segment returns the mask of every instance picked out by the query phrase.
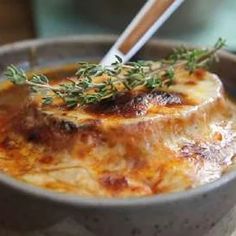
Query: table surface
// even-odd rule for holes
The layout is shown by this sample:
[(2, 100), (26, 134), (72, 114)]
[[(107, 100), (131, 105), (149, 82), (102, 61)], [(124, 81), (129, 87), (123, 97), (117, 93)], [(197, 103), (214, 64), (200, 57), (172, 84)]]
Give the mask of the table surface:
[[(8, 230), (0, 229), (0, 235), (3, 236), (100, 236), (98, 235), (94, 235), (88, 232), (83, 228), (76, 223), (71, 219), (67, 219), (50, 228), (42, 231), (37, 231), (25, 233), (19, 233)], [(203, 236), (236, 236), (236, 207), (230, 211), (219, 223), (212, 228), (210, 232)]]

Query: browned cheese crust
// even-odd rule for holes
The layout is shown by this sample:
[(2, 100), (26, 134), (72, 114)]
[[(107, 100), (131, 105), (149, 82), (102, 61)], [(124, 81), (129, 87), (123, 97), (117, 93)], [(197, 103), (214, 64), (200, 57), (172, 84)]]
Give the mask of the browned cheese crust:
[[(119, 95), (115, 100), (104, 101), (99, 104), (71, 109), (65, 108), (62, 104), (42, 105), (39, 96), (29, 96), (27, 89), (10, 87), (2, 90), (0, 97), (3, 98), (7, 96), (11, 99), (0, 100), (0, 110), (1, 135), (0, 146), (0, 169), (10, 175), (37, 186), (60, 192), (71, 193), (87, 196), (123, 197), (132, 196), (143, 196), (184, 190), (198, 186), (218, 179), (231, 164), (236, 152), (235, 109), (233, 104), (224, 95), (222, 84), (217, 76), (204, 71), (198, 71), (192, 75), (184, 71), (178, 71), (175, 83), (166, 91), (136, 91)], [(13, 98), (17, 92), (21, 95), (21, 106)]]

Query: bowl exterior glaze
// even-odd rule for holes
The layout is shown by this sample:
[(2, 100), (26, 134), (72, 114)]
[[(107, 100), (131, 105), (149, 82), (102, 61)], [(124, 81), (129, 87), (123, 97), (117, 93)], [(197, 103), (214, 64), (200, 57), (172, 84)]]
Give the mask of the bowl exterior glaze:
[[(84, 226), (89, 230), (99, 236), (193, 236), (203, 236), (225, 215), (232, 209), (236, 202), (236, 173), (230, 173), (214, 183), (185, 192), (137, 199), (84, 199), (77, 196), (73, 196), (53, 193), (24, 184), (2, 174), (0, 174), (0, 186), (1, 190), (0, 195), (0, 225), (6, 227), (27, 231), (38, 228), (43, 228), (54, 224), (65, 218), (70, 217), (80, 224)], [(8, 64), (17, 64), (27, 69), (35, 67), (41, 67), (53, 65), (57, 65), (69, 62), (75, 62), (82, 59), (87, 60), (95, 60), (101, 58), (109, 48), (113, 42), (115, 38), (110, 36), (76, 36), (64, 38), (30, 41), (8, 45), (0, 48), (0, 74)], [(233, 88), (235, 85), (234, 78), (236, 78), (236, 58), (228, 53), (221, 53), (221, 62), (215, 69), (224, 80), (226, 87)], [(137, 57), (151, 59), (155, 59), (165, 56), (179, 44), (167, 41), (155, 41), (155, 40), (146, 45)]]

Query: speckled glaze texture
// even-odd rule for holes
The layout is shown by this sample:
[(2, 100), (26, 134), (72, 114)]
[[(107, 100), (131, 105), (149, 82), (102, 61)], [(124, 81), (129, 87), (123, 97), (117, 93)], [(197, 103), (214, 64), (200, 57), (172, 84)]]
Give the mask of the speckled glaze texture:
[[(236, 173), (232, 172), (215, 182), (186, 192), (135, 199), (87, 199), (76, 196), (54, 193), (24, 184), (0, 173), (0, 226), (25, 231), (50, 226), (68, 217), (74, 220), (99, 236), (203, 236), (216, 225), (218, 221), (232, 209), (236, 202)], [(108, 50), (114, 40), (111, 36), (78, 36), (65, 38), (31, 41), (7, 45), (0, 48), (0, 74), (8, 64), (15, 64), (20, 65), (26, 69), (50, 65), (58, 65), (67, 62), (75, 62), (79, 60), (98, 59)], [(223, 51), (220, 56), (222, 60), (215, 69), (224, 81), (227, 88), (234, 92), (236, 73), (236, 57)], [(172, 48), (178, 44), (167, 41), (152, 41), (139, 53), (138, 58), (156, 59), (169, 53)]]

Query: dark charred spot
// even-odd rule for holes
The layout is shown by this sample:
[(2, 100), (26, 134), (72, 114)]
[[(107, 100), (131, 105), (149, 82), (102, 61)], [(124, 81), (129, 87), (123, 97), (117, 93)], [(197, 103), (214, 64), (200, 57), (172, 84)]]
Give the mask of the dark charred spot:
[(44, 164), (48, 164), (52, 163), (54, 159), (53, 158), (52, 156), (48, 155), (44, 156), (42, 156), (39, 160), (40, 163)]
[(126, 178), (126, 177), (118, 175), (110, 174), (105, 174), (100, 180), (101, 184), (105, 187), (109, 189), (114, 191), (118, 191), (128, 187), (128, 182)]
[(27, 140), (30, 142), (39, 142), (41, 140), (41, 136), (40, 131), (39, 131), (35, 129), (36, 130), (32, 130), (27, 133)]
[(1, 142), (1, 146), (4, 148), (9, 150), (17, 148), (17, 146), (16, 142), (11, 139), (8, 137), (7, 137)]
[(86, 110), (91, 113), (98, 115), (116, 115), (126, 117), (136, 117), (145, 115), (148, 111), (150, 105), (162, 106), (166, 106), (179, 105), (183, 104), (183, 96), (179, 94), (175, 93), (169, 93), (162, 91), (150, 91), (152, 92), (147, 92), (136, 95), (131, 93), (127, 93), (120, 95), (118, 95), (115, 99), (111, 100), (103, 101), (98, 104), (92, 105), (87, 107)]
[(84, 119), (77, 123), (71, 120), (58, 119), (53, 117), (51, 117), (50, 121), (50, 125), (51, 125), (62, 132), (62, 133), (69, 134), (73, 134), (77, 132), (78, 130), (79, 129), (88, 130), (92, 128), (93, 129), (100, 125), (101, 123), (102, 122), (98, 119)]

